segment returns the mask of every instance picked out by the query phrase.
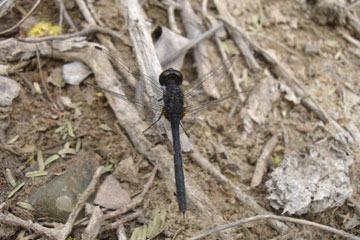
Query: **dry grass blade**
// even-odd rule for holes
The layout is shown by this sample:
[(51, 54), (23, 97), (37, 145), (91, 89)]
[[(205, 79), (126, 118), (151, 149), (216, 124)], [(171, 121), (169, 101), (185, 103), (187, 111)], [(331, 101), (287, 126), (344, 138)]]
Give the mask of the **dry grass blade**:
[(25, 185), (25, 182), (23, 182), (20, 184), (13, 190), (11, 192), (8, 196), (8, 198), (10, 198), (18, 191)]

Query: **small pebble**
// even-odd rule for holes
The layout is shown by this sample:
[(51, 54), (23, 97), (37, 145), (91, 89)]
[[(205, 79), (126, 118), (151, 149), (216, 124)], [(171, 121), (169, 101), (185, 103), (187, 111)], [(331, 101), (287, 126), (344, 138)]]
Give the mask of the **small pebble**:
[(317, 46), (311, 43), (306, 43), (304, 48), (304, 52), (308, 55), (313, 56), (319, 53), (319, 50)]
[(20, 84), (15, 81), (11, 79), (6, 77), (0, 76), (0, 106), (4, 106), (3, 107), (11, 105), (12, 102), (14, 98), (16, 98), (19, 94), (20, 88)]
[(71, 109), (74, 108), (74, 105), (71, 100), (68, 96), (60, 96), (59, 99), (62, 104), (66, 107)]
[(75, 62), (69, 63), (64, 65), (63, 68), (62, 74), (65, 81), (67, 83), (71, 85), (78, 85), (87, 77), (92, 73), (86, 65), (81, 62), (77, 61)]
[(293, 29), (298, 29), (298, 20), (299, 19), (295, 18), (291, 20), (289, 25), (291, 25), (289, 26)]

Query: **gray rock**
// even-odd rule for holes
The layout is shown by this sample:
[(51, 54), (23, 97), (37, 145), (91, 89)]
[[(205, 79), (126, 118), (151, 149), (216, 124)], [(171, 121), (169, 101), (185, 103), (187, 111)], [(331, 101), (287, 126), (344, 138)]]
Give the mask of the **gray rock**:
[(352, 193), (352, 187), (348, 176), (349, 168), (353, 161), (354, 157), (347, 147), (336, 140), (326, 138), (308, 147), (308, 153), (304, 154), (295, 153), (286, 157), (281, 163), (271, 174), (271, 179), (266, 182), (268, 192), (271, 206), (277, 209), (283, 209), (283, 213), (296, 214), (300, 215), (312, 211), (316, 213), (324, 211), (329, 208), (341, 206)]
[(78, 85), (88, 76), (92, 73), (88, 67), (84, 64), (82, 62), (76, 61), (75, 62), (69, 63), (64, 65), (63, 68), (62, 74), (65, 81), (67, 83), (71, 85)]
[(78, 157), (77, 161), (67, 167), (67, 169), (63, 175), (58, 176), (48, 183), (43, 186), (28, 199), (28, 202), (35, 208), (38, 213), (43, 214), (54, 219), (65, 222), (76, 203), (78, 195), (82, 193), (88, 186), (97, 167), (96, 160), (90, 159), (88, 160), (85, 154), (82, 156)]
[(11, 79), (6, 77), (0, 76), (0, 106), (10, 106), (14, 98), (16, 98), (19, 94), (20, 88), (20, 84), (15, 81)]

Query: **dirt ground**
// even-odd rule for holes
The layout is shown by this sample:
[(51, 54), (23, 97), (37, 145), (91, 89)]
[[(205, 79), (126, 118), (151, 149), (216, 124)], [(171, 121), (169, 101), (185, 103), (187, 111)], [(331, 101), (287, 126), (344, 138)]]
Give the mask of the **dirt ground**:
[[(104, 96), (100, 96), (99, 91), (85, 85), (75, 86), (65, 85), (60, 88), (48, 83), (51, 96), (68, 96), (82, 114), (77, 114), (75, 108), (66, 108), (61, 112), (55, 111), (37, 94), (32, 94), (28, 86), (17, 73), (9, 76), (21, 83), (20, 93), (11, 106), (0, 108), (1, 122), (9, 122), (9, 127), (0, 133), (3, 145), (18, 135), (18, 140), (8, 146), (21, 155), (19, 156), (0, 148), (1, 169), (0, 180), (0, 203), (6, 202), (6, 210), (21, 218), (34, 220), (35, 213), (21, 208), (15, 204), (24, 200), (44, 184), (66, 169), (77, 155), (59, 158), (47, 170), (52, 173), (47, 177), (26, 178), (24, 173), (37, 168), (36, 153), (41, 149), (45, 159), (60, 150), (67, 141), (75, 147), (77, 140), (54, 130), (70, 121), (81, 141), (81, 150), (95, 156), (101, 165), (113, 164), (113, 175), (121, 180), (123, 187), (132, 195), (141, 191), (153, 166), (135, 149), (126, 132), (119, 125)], [(309, 1), (269, 0), (245, 1), (226, 0), (232, 15), (239, 26), (250, 33), (251, 38), (264, 48), (275, 52), (278, 60), (289, 68), (330, 116), (343, 127), (352, 119), (360, 131), (360, 107), (359, 102), (350, 106), (349, 112), (344, 112), (346, 101), (345, 92), (350, 92), (359, 97), (360, 89), (359, 78), (360, 64), (357, 48), (342, 38), (340, 32), (349, 32), (346, 26), (332, 25), (321, 25), (312, 18), (313, 5)], [(251, 190), (250, 185), (256, 163), (267, 141), (275, 134), (281, 136), (270, 158), (275, 161), (284, 158), (285, 154), (296, 151), (300, 151), (329, 133), (324, 131), (314, 133), (312, 128), (321, 122), (318, 116), (303, 105), (287, 101), (282, 93), (279, 99), (273, 103), (271, 111), (262, 125), (255, 124), (253, 132), (244, 139), (244, 124), (240, 113), (244, 103), (238, 104), (232, 117), (228, 117), (237, 99), (230, 99), (200, 112), (198, 121), (184, 122), (184, 126), (195, 148), (232, 182), (254, 198), (262, 207), (275, 214), (281, 215), (281, 210), (274, 210), (266, 197), (265, 182), (276, 165), (270, 165), (260, 186)], [(190, 200), (188, 217), (184, 221), (179, 212), (175, 194), (168, 189), (164, 179), (159, 173), (146, 196), (147, 204), (142, 217), (124, 224), (128, 239), (135, 228), (150, 220), (159, 212), (166, 212), (166, 228), (156, 239), (172, 239), (176, 234), (178, 239), (185, 239), (206, 230), (225, 223), (256, 215), (237, 200), (230, 187), (219, 183), (208, 171), (201, 168), (192, 158), (190, 154), (183, 154), (186, 181), (199, 186), (224, 220), (220, 222), (200, 217)], [(264, 221), (251, 223), (229, 230), (234, 239), (344, 239), (339, 236), (306, 226), (287, 224), (295, 233), (282, 237)], [(345, 225), (356, 213), (356, 207), (346, 202), (341, 206), (318, 213), (310, 212), (297, 217), (336, 228), (360, 236), (360, 227), (346, 229)], [(94, 1), (97, 13), (106, 26), (119, 32), (130, 42), (124, 22), (112, 0)], [(144, 1), (143, 7), (153, 26), (168, 25), (166, 8), (159, 1)], [(59, 10), (54, 1), (43, 1), (32, 15), (36, 22), (44, 21), (58, 24)], [(350, 147), (355, 157), (349, 173), (353, 190), (352, 198), (360, 202), (360, 161), (358, 148), (355, 144)], [(238, 57), (233, 67), (237, 76), (242, 76), (247, 64), (232, 41), (228, 38), (224, 43), (229, 51)], [(126, 64), (132, 69), (136, 68), (135, 56), (131, 48), (118, 40), (114, 40), (115, 45), (127, 60)], [(76, 26), (81, 29), (85, 21), (74, 2), (65, 0), (65, 5)], [(252, 89), (264, 76), (263, 70), (256, 73), (249, 71), (248, 76), (241, 84), (243, 89)], [(6, 169), (10, 169), (18, 183), (25, 181), (25, 186), (11, 198), (6, 197), (13, 189), (6, 178)], [(62, 67), (64, 62), (44, 57), (42, 61), (43, 71), (51, 74)], [(0, 19), (2, 31), (13, 25), (22, 17), (15, 7), (12, 13)], [(22, 71), (31, 82), (39, 81), (39, 73), (34, 59)], [(196, 77), (191, 50), (185, 58), (184, 74), (187, 80)], [(15, 239), (22, 229), (3, 225), (0, 231), (0, 239)], [(219, 52), (210, 38), (206, 42), (213, 65), (221, 63)], [(222, 97), (231, 94), (234, 87), (230, 79), (225, 79), (218, 88)], [(129, 161), (134, 167), (134, 175), (125, 177), (120, 167), (123, 160)], [(157, 136), (152, 139), (154, 145), (164, 145), (172, 152), (171, 142), (164, 136)], [(117, 239), (116, 230), (100, 233), (97, 239)], [(260, 55), (255, 55), (262, 69), (271, 68)], [(200, 17), (201, 1), (191, 1), (192, 6)], [(18, 1), (21, 7), (27, 10), (32, 6), (26, 1)], [(115, 131), (105, 131), (99, 128), (99, 124), (105, 124)], [(77, 238), (83, 229), (75, 227), (72, 236)], [(222, 239), (221, 235), (212, 234), (204, 239)], [(316, 51), (312, 52), (305, 49), (307, 44), (315, 46)], [(283, 138), (284, 125), (288, 133), (286, 144)], [(215, 12), (213, 2), (209, 2), (209, 12)], [(95, 35), (90, 35), (88, 41), (98, 41)], [(19, 31), (10, 36), (0, 38), (0, 40), (19, 35)], [(181, 26), (180, 14), (175, 17)], [(95, 82), (91, 75), (86, 81)]]

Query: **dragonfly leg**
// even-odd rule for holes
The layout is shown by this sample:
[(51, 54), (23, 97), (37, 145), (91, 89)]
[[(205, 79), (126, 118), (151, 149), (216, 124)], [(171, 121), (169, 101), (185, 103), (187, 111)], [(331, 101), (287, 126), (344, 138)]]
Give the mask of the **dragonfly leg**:
[(157, 120), (151, 124), (148, 128), (143, 131), (142, 133), (145, 134), (146, 130), (147, 131), (152, 127), (161, 119), (162, 115), (163, 114), (160, 114)]
[(189, 138), (189, 136), (184, 127), (181, 121), (180, 120), (180, 125), (182, 128), (187, 137)]

